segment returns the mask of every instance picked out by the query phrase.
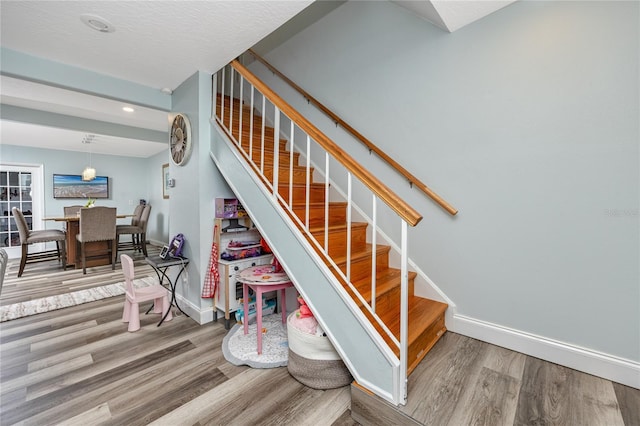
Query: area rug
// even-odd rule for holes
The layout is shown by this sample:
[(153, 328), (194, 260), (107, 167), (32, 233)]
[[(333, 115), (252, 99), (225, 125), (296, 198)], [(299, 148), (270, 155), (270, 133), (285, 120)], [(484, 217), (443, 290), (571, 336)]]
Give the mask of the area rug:
[(257, 327), (255, 323), (249, 325), (248, 335), (244, 335), (244, 329), (243, 325), (239, 324), (234, 325), (224, 338), (222, 345), (223, 353), (226, 360), (235, 365), (247, 365), (253, 368), (272, 368), (286, 366), (288, 359), (288, 342), (286, 325), (282, 323), (281, 314), (271, 314), (263, 317), (262, 326), (265, 331), (262, 337), (262, 354), (257, 354), (257, 338), (256, 331)]
[[(23, 317), (73, 306), (99, 300), (124, 294), (124, 282), (113, 284), (52, 296), (32, 300), (13, 304), (0, 307), (0, 322), (12, 320)], [(158, 279), (150, 276), (138, 279), (134, 279), (134, 286), (139, 287), (144, 287), (157, 284)]]

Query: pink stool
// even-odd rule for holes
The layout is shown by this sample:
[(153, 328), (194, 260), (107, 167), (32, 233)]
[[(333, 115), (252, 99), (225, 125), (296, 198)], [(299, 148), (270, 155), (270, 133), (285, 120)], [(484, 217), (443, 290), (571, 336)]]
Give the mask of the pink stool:
[(284, 272), (272, 272), (272, 267), (262, 265), (248, 268), (240, 272), (237, 277), (238, 281), (243, 283), (243, 313), (244, 335), (248, 334), (248, 324), (249, 320), (248, 303), (248, 291), (249, 287), (253, 289), (256, 297), (256, 313), (257, 335), (257, 353), (262, 355), (262, 293), (281, 290), (280, 307), (282, 318), (282, 323), (286, 325), (286, 297), (285, 292), (286, 288), (294, 286)]

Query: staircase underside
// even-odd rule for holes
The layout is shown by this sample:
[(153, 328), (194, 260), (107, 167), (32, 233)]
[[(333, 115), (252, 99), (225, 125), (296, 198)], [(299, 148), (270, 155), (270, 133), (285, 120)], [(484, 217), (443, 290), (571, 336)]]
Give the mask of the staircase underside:
[[(225, 152), (212, 144), (212, 157), (258, 226), (265, 223), (264, 208), (258, 206), (256, 196), (238, 189), (240, 180), (234, 181), (233, 172), (224, 158), (232, 154), (247, 172), (254, 172), (252, 179), (268, 185), (274, 174), (274, 149), (273, 128), (265, 128), (265, 145), (260, 148), (261, 136), (249, 133), (251, 118), (247, 107), (240, 108), (236, 101), (233, 113), (232, 131), (220, 130), (228, 139), (227, 149), (233, 152)], [(352, 311), (354, 305), (378, 332), (378, 338), (386, 342), (390, 351), (395, 355), (397, 364), (399, 350), (379, 325), (369, 310), (364, 308), (352, 289), (339, 274), (331, 271), (330, 261), (295, 219), (305, 222), (305, 199), (307, 171), (303, 166), (298, 166), (299, 154), (294, 155), (294, 168), (291, 177), (289, 169), (291, 154), (286, 148), (287, 141), (282, 139), (277, 143), (280, 159), (278, 170), (279, 193), (289, 204), (289, 180), (293, 182), (293, 212), (286, 211), (286, 206), (280, 201), (280, 219), (284, 221), (287, 216), (295, 220), (287, 221), (289, 229), (296, 228), (296, 239), (301, 242), (309, 254), (314, 253), (321, 262), (315, 266), (343, 286), (337, 293), (349, 295), (353, 302), (339, 304)], [(413, 295), (413, 283), (416, 273), (409, 273), (409, 299), (408, 374), (413, 370), (446, 330), (444, 322), (447, 304)], [(389, 246), (377, 245), (376, 250), (376, 313), (385, 325), (398, 340), (400, 333), (400, 271), (389, 266)], [(334, 327), (344, 329), (346, 324), (353, 326), (353, 321), (360, 321), (345, 315), (342, 323), (333, 321), (337, 306), (326, 305), (328, 309), (323, 309), (321, 301), (323, 294), (317, 287), (295, 279), (295, 272), (291, 271), (299, 262), (292, 263), (289, 244), (269, 241), (283, 237), (271, 227), (265, 225), (265, 229), (260, 229), (301, 293), (307, 301), (325, 329), (331, 333), (339, 331), (322, 322), (334, 322)], [(367, 223), (351, 223), (351, 281), (366, 302), (371, 303), (371, 272), (372, 246), (366, 242)], [(328, 255), (342, 271), (346, 271), (346, 202), (331, 202), (328, 231), (330, 242)], [(322, 241), (325, 232), (324, 205), (325, 188), (323, 183), (311, 183), (309, 225), (311, 233), (317, 240)], [(336, 336), (333, 342), (354, 374), (355, 379), (359, 382), (357, 371), (361, 362), (369, 363), (365, 347), (351, 344), (352, 336), (347, 332), (343, 338)], [(258, 129), (262, 119), (254, 114), (254, 133)], [(374, 389), (369, 377), (365, 377), (361, 385)], [(224, 116), (231, 114), (227, 97)], [(223, 109), (218, 96), (218, 112)], [(241, 110), (243, 115), (241, 130), (239, 116)], [(242, 146), (232, 143), (233, 139), (240, 142)], [(267, 190), (262, 188), (263, 199)], [(380, 356), (389, 357), (383, 351)], [(260, 169), (265, 172), (261, 177)]]

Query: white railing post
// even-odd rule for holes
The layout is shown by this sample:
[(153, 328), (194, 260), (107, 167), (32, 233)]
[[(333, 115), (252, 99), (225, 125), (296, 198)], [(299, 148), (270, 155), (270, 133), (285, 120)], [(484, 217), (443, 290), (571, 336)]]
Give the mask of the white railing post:
[(400, 320), (400, 373), (401, 387), (399, 395), (401, 398), (401, 403), (406, 405), (407, 389), (408, 353), (408, 261), (407, 244), (408, 226), (407, 222), (401, 219), (401, 245), (400, 249), (401, 255), (401, 277)]

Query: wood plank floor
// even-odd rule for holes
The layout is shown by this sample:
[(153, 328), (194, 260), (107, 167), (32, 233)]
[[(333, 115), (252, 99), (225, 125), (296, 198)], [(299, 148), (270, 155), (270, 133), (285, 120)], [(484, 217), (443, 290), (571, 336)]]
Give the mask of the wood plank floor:
[[(307, 388), (291, 377), (285, 368), (259, 370), (229, 364), (222, 355), (221, 343), (226, 331), (222, 323), (200, 325), (181, 314), (171, 321), (156, 328), (157, 315), (141, 315), (141, 331), (129, 334), (121, 321), (123, 295), (60, 310), (0, 323), (0, 425), (148, 425), (358, 425), (351, 417), (350, 387), (324, 391)], [(409, 378), (409, 401), (401, 410), (421, 425), (615, 425), (640, 426), (640, 391), (618, 384), (456, 334), (447, 332)], [(0, 300), (2, 304), (73, 291), (78, 288), (122, 281), (119, 265), (114, 273), (109, 266), (90, 269), (86, 277), (74, 270), (61, 271), (54, 262), (28, 265), (23, 278), (16, 279), (17, 266), (14, 260), (10, 265)], [(136, 273), (149, 273), (142, 256), (136, 258)], [(370, 424), (385, 424), (379, 417)]]
[(460, 335), (448, 331), (409, 378), (409, 402), (400, 410), (424, 425), (538, 425), (613, 426), (617, 425), (640, 426), (640, 391), (617, 383)]
[[(141, 330), (130, 334), (121, 320), (124, 296), (120, 296), (0, 323), (0, 425), (42, 425), (65, 424), (94, 425), (189, 425), (304, 424), (313, 425), (350, 424), (350, 387), (324, 391), (308, 388), (291, 377), (286, 368), (258, 369), (232, 365), (224, 359), (221, 348), (225, 330), (223, 323), (200, 325), (184, 315), (175, 316), (173, 320), (157, 327), (158, 315), (141, 315)], [(13, 303), (19, 299), (19, 288), (25, 283), (25, 300), (68, 289), (70, 276), (75, 277), (75, 271), (58, 271), (51, 262), (48, 266), (32, 265), (31, 274), (14, 281), (16, 264), (9, 268), (9, 283), (3, 290), (0, 304)], [(108, 266), (90, 272), (96, 282), (108, 282), (114, 274)], [(35, 291), (40, 275), (48, 277), (40, 281), (44, 289)], [(121, 271), (117, 271), (118, 278), (114, 282), (122, 281)]]

